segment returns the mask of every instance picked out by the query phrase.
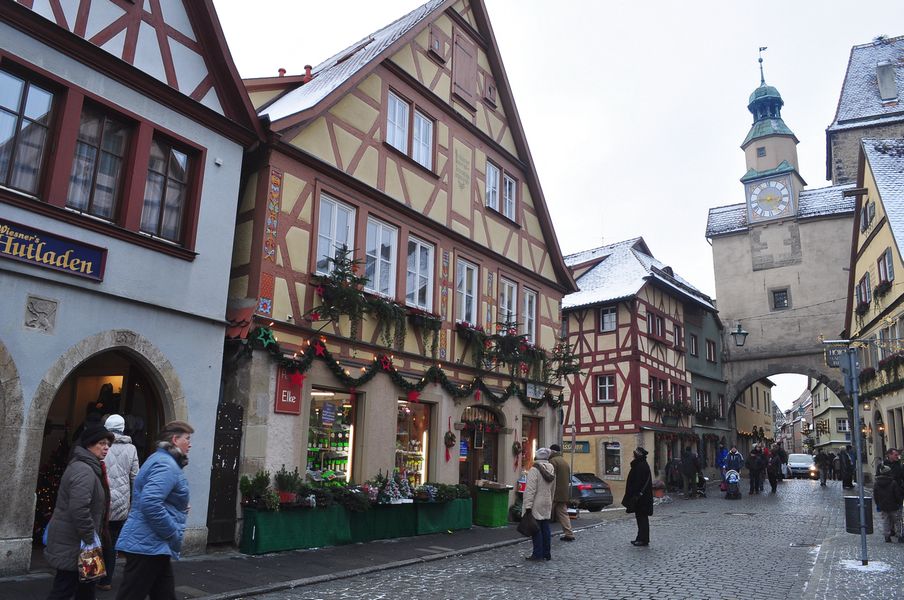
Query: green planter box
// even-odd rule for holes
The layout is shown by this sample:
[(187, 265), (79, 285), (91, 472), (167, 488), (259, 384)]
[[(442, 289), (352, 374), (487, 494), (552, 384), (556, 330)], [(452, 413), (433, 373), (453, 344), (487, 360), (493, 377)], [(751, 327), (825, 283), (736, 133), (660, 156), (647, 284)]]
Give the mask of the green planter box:
[(498, 527), (505, 526), (508, 522), (509, 490), (494, 490), (482, 488), (476, 489), (476, 512), (474, 520), (475, 524), (487, 527)]
[(277, 551), (327, 546), (348, 543), (351, 539), (347, 512), (342, 506), (331, 506), (325, 508), (290, 510), (275, 512), (260, 511), (248, 508), (244, 509), (243, 532), (240, 545), (240, 552), (247, 554), (259, 554)]
[(348, 513), (349, 527), (351, 542), (364, 542), (381, 539), (390, 539), (417, 535), (416, 506), (413, 502), (409, 504), (384, 504), (372, 506), (370, 510), (362, 512)]
[(468, 499), (458, 499), (443, 503), (424, 503), (416, 504), (417, 510), (417, 534), (420, 535), (471, 528), (472, 514), (472, 501)]

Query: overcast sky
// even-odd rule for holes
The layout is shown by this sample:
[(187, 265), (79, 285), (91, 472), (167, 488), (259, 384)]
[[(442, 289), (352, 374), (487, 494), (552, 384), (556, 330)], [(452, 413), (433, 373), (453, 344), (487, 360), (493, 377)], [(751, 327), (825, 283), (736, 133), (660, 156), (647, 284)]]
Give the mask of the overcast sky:
[[(877, 35), (904, 35), (904, 1), (859, 0), (855, 10), (849, 0), (668, 1), (600, 0), (486, 0), (498, 45), (563, 253), (567, 254), (641, 235), (655, 256), (706, 293), (714, 294), (711, 250), (704, 235), (708, 208), (743, 201), (744, 155), (739, 148), (753, 120), (745, 107), (750, 93), (760, 84), (756, 50), (763, 45), (766, 82), (777, 87), (785, 101), (782, 118), (799, 139), (800, 171), (810, 188), (825, 187), (825, 128), (832, 122), (851, 46), (869, 42)], [(275, 76), (280, 66), (294, 75), (423, 4), (417, 0), (346, 0), (330, 2), (214, 0), (234, 59), (242, 77)], [(805, 380), (777, 378), (776, 399), (785, 408), (803, 389)]]

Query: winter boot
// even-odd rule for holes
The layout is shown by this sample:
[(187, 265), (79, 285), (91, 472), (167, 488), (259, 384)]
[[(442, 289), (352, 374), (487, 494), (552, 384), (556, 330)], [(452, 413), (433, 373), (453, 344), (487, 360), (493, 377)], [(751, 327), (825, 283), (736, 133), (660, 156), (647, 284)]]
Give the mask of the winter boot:
[(890, 535), (886, 535), (885, 538), (885, 542), (887, 543), (891, 543), (892, 541), (892, 536)]

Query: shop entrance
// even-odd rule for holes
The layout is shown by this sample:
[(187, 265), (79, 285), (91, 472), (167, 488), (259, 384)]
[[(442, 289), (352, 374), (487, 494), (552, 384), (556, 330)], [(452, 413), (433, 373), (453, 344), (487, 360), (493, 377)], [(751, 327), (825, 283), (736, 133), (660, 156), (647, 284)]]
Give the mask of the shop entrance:
[(487, 408), (479, 406), (470, 406), (463, 411), (462, 420), (464, 427), (461, 432), (459, 464), (460, 462), (459, 483), (469, 485), (473, 485), (475, 481), (482, 479), (497, 481), (499, 476), (498, 461), (499, 457), (498, 442), (501, 425), (496, 413)]
[(160, 398), (145, 370), (127, 355), (119, 351), (109, 351), (97, 355), (84, 362), (67, 377), (59, 388), (49, 409), (44, 430), (36, 489), (34, 539), (39, 540), (53, 510), (60, 480), (67, 465), (70, 452), (87, 422), (96, 421), (102, 423), (109, 414), (121, 414), (125, 421), (125, 435), (130, 436), (138, 451), (139, 460), (142, 464), (154, 447), (154, 440), (162, 425), (163, 410)]

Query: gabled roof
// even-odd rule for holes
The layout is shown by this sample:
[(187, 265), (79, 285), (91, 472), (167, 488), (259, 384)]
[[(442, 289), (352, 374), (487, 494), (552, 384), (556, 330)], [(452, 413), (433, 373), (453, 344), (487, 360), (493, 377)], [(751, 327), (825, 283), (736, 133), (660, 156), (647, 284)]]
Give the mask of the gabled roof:
[(590, 263), (597, 263), (576, 280), (580, 291), (564, 296), (562, 303), (563, 310), (625, 299), (635, 295), (647, 283), (653, 281), (666, 288), (676, 295), (715, 311), (713, 300), (682, 278), (675, 274), (672, 269), (653, 257), (641, 237), (628, 240), (565, 256), (565, 263), (570, 267), (576, 267)]
[[(880, 118), (887, 121), (895, 121), (904, 120), (904, 35), (893, 38), (879, 38), (871, 43), (854, 46), (851, 51), (847, 70), (833, 123), (828, 127), (828, 131), (834, 131), (844, 124), (861, 120)], [(880, 97), (876, 69), (877, 64), (882, 61), (890, 61), (894, 66), (895, 80), (899, 98), (898, 102), (883, 102)]]
[[(812, 218), (843, 215), (853, 213), (855, 209), (856, 199), (852, 197), (845, 197), (843, 192), (855, 188), (855, 183), (839, 185), (800, 191), (797, 215), (800, 220)], [(746, 231), (748, 226), (747, 203), (739, 203), (710, 209), (707, 222), (706, 238)]]
[[(312, 68), (312, 79), (306, 83), (287, 86), (287, 90), (259, 108), (258, 115), (269, 117), (271, 129), (278, 132), (309, 122), (328, 109), (368, 76), (370, 72), (417, 36), (423, 29), (456, 3), (456, 0), (430, 0), (403, 17), (367, 36)], [(497, 93), (507, 119), (518, 157), (525, 164), (526, 182), (530, 189), (537, 215), (558, 282), (566, 291), (577, 289), (572, 276), (565, 266), (547, 205), (508, 80), (485, 5), (483, 0), (465, 0), (470, 4), (478, 33), (482, 37), (488, 61), (496, 81)], [(265, 88), (272, 79), (264, 83)]]
[(871, 169), (888, 222), (899, 251), (904, 251), (904, 192), (904, 139), (891, 139), (887, 140), (863, 139), (861, 143), (863, 151)]

